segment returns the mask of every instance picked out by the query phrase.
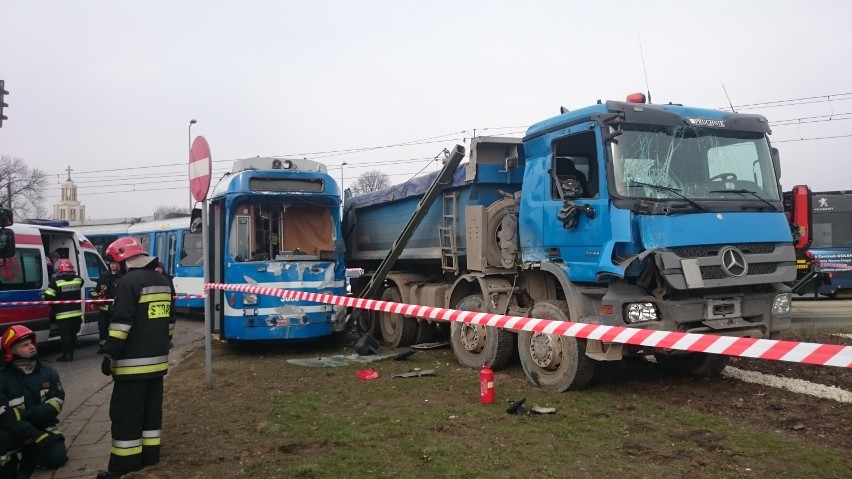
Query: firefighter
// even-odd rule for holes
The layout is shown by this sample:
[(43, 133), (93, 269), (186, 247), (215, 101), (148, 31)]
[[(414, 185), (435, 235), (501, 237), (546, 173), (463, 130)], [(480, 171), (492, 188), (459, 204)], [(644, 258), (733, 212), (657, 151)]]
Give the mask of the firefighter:
[[(123, 274), (123, 270), (119, 262), (108, 260), (109, 274), (102, 275), (98, 281), (92, 296), (97, 299), (114, 299), (114, 291), (116, 283)], [(110, 314), (111, 302), (99, 303), (98, 331), (99, 329), (99, 345), (98, 354), (103, 354), (105, 341), (107, 337), (111, 313)]]
[(122, 264), (126, 272), (116, 286), (110, 326), (104, 348), (106, 354), (102, 363), (102, 373), (113, 376), (113, 390), (110, 405), (112, 447), (107, 470), (99, 471), (97, 479), (111, 479), (158, 463), (160, 458), (160, 434), (162, 423), (163, 379), (168, 369), (168, 352), (174, 327), (173, 302), (169, 280), (155, 269), (158, 264), (157, 258), (148, 256), (140, 243), (132, 237), (123, 237), (110, 244), (104, 256)]
[(41, 362), (38, 357), (35, 333), (25, 326), (13, 324), (0, 337), (4, 367), (0, 372), (0, 478), (16, 478), (19, 470), (28, 472), (37, 466), (52, 469), (58, 468), (68, 460), (63, 435), (57, 427), (59, 414), (62, 409), (65, 395), (58, 373), (48, 364)]
[[(59, 332), (62, 354), (56, 361), (63, 362), (73, 361), (74, 351), (77, 341), (77, 335), (80, 331), (83, 317), (83, 309), (81, 303), (73, 303), (69, 304), (56, 304), (51, 307), (51, 320), (55, 321)], [(68, 259), (59, 259), (55, 266), (56, 272), (42, 296), (47, 300), (57, 301), (66, 300), (80, 300), (84, 283), (82, 278), (77, 275), (73, 263)]]

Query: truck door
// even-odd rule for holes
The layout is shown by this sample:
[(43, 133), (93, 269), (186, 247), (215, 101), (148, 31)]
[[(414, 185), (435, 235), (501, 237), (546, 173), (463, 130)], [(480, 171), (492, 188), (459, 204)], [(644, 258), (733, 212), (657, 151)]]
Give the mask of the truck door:
[[(609, 252), (604, 252), (611, 237), (608, 196), (605, 172), (605, 156), (600, 139), (600, 127), (595, 123), (586, 122), (559, 131), (546, 139), (550, 147), (549, 157), (540, 157), (533, 161), (528, 160), (527, 170), (524, 180), (521, 215), (531, 217), (522, 228), (523, 244), (533, 246), (527, 252), (533, 252), (533, 256), (524, 258), (535, 260), (535, 255), (540, 254), (542, 260), (560, 260), (570, 265), (571, 279), (575, 281), (594, 281), (602, 260), (609, 264)], [(569, 199), (577, 211), (577, 225), (567, 229), (559, 214), (566, 208), (565, 190), (559, 187), (567, 178), (573, 178), (581, 184), (579, 195)], [(536, 254), (538, 244), (542, 249)]]

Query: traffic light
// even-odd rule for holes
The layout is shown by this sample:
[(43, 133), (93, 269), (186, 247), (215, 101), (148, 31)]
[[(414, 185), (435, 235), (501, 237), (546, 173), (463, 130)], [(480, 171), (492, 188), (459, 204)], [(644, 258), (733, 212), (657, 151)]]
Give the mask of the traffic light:
[(9, 94), (9, 92), (5, 90), (5, 81), (0, 79), (0, 128), (4, 120), (8, 119), (4, 113), (4, 108), (8, 106), (5, 102), (5, 96)]

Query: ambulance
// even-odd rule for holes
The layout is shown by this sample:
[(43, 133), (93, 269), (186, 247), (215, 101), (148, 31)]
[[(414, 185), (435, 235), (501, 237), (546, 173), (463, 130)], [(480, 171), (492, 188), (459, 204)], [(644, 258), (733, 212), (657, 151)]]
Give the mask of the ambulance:
[[(13, 224), (11, 210), (0, 207), (0, 335), (9, 325), (22, 324), (36, 332), (38, 343), (60, 339), (55, 322), (51, 322), (50, 304), (29, 304), (43, 301), (41, 294), (49, 284), (54, 262), (50, 254), (59, 259), (69, 259), (74, 265), (76, 273), (82, 277), (84, 284), (80, 299), (90, 299), (100, 276), (108, 273), (107, 267), (95, 248), (85, 236), (71, 229), (31, 224)], [(98, 303), (81, 303), (80, 307), (84, 312), (84, 318), (79, 336), (97, 335)]]

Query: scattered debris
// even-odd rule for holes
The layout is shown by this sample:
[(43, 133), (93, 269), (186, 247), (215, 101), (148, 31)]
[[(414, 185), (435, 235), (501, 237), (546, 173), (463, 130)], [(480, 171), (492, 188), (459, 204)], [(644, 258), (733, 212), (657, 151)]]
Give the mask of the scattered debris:
[(509, 414), (513, 414), (522, 415), (526, 414), (526, 411), (523, 405), (527, 399), (525, 397), (521, 399), (516, 401), (515, 401), (507, 408), (506, 412)]
[(357, 340), (355, 344), (355, 348), (356, 352), (360, 355), (370, 355), (378, 353), (379, 344), (377, 340), (368, 334), (364, 334)]
[(555, 407), (545, 407), (534, 405), (528, 412), (523, 406), (527, 398), (522, 398), (522, 399), (512, 402), (506, 411), (509, 414), (523, 415), (540, 414), (555, 414), (557, 410)]
[(403, 351), (395, 355), (392, 359), (396, 361), (403, 360), (409, 357), (417, 352), (417, 351), (412, 349), (408, 349), (408, 350)]
[(423, 350), (438, 349), (451, 346), (449, 341), (445, 341), (443, 342), (432, 342), (416, 344), (410, 347), (417, 350)]
[(535, 405), (531, 410), (531, 413), (538, 414), (555, 414), (556, 412), (556, 408), (552, 407), (544, 407)]
[(371, 369), (363, 369), (365, 370), (360, 370), (356, 372), (356, 378), (364, 380), (371, 380), (379, 378), (379, 373)]
[(416, 369), (408, 372), (392, 375), (391, 378), (408, 378), (413, 377), (432, 376), (436, 375), (436, 369), (428, 369), (422, 370)]
[(384, 355), (372, 355), (366, 356), (355, 354), (349, 355), (339, 355), (324, 357), (297, 359), (288, 359), (287, 362), (295, 365), (307, 367), (339, 367), (357, 364), (363, 364), (386, 359), (394, 356), (390, 354)]

